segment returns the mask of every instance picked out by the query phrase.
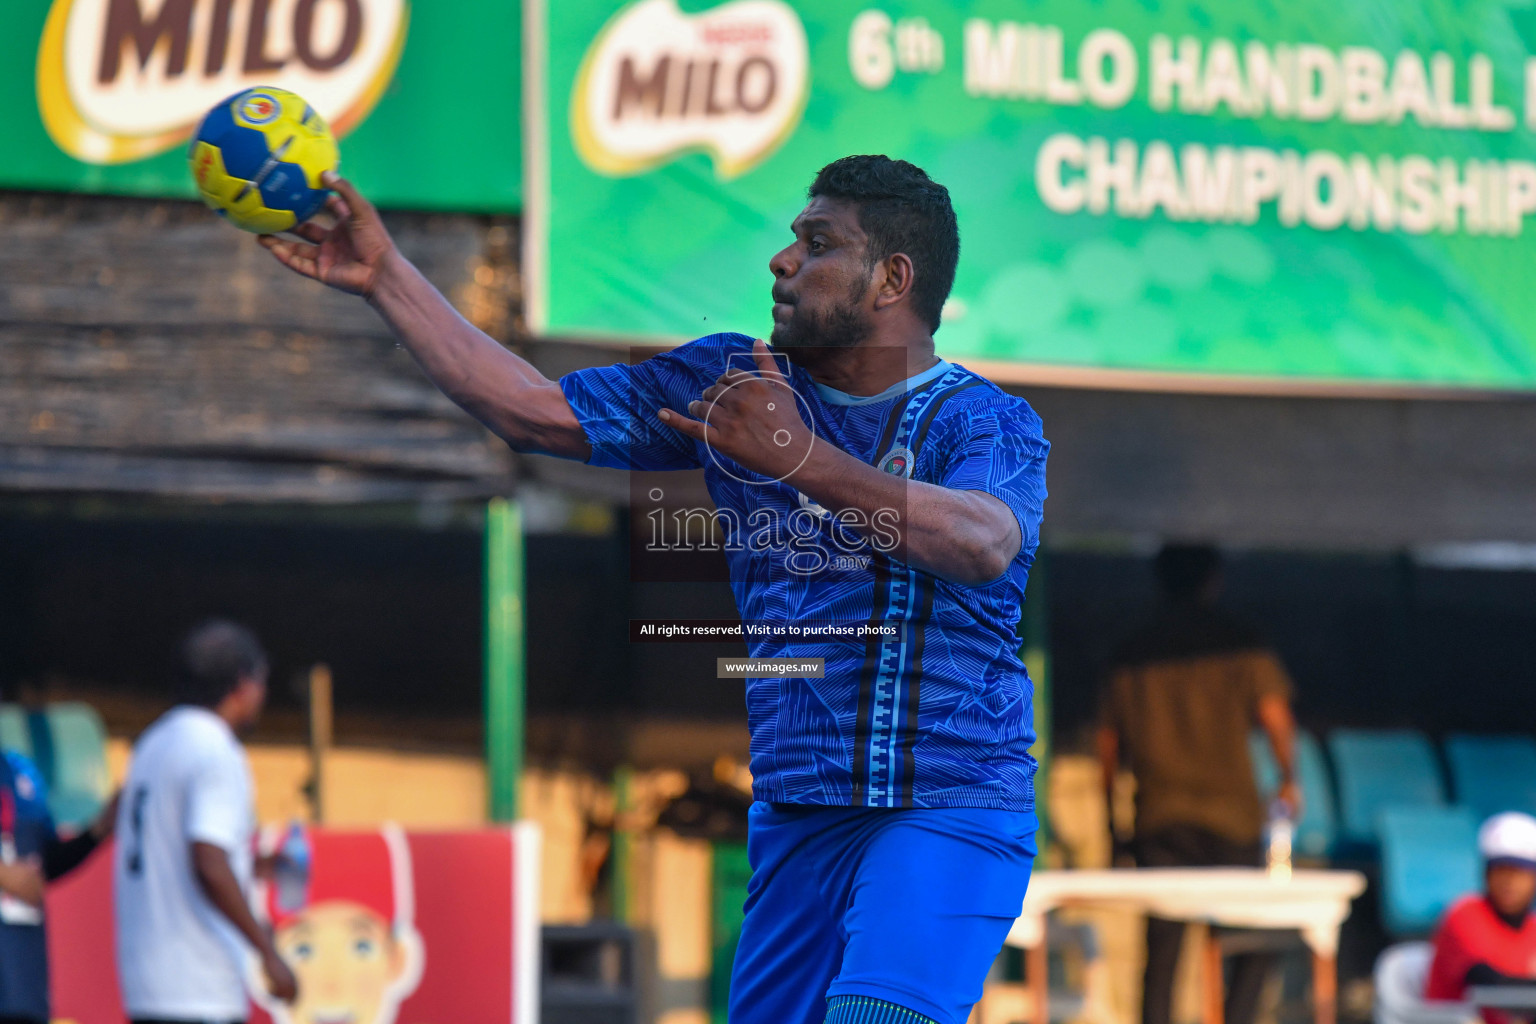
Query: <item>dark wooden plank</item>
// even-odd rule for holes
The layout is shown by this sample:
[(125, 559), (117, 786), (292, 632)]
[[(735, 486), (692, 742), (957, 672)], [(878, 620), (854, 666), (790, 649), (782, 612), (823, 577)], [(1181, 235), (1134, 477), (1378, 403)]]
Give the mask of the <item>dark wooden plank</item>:
[[(0, 451), (0, 490), (118, 491), (242, 500), (393, 501), (505, 491), (514, 470), (511, 452), (431, 386), (367, 304), (298, 278), (280, 267), (248, 235), (232, 230), (195, 204), (48, 195), (0, 194)], [(404, 251), (451, 297), (490, 329), (504, 333), (516, 323), (512, 227), (482, 218), (394, 214), (390, 220)]]
[(224, 502), (334, 504), (450, 502), (480, 499), (509, 490), (510, 480), (486, 478), (460, 479), (422, 479), (411, 475), (362, 472), (350, 467), (312, 462), (267, 461), (255, 458), (225, 459), (95, 452), (85, 450), (0, 447), (0, 490), (45, 495), (92, 494)]
[[(102, 325), (249, 325), (275, 330), (377, 331), (379, 321), (365, 303), (306, 281), (281, 268), (250, 234), (233, 229), (199, 205), (114, 198), (0, 194), (0, 321)], [(403, 252), (438, 286), (456, 298), (470, 283), (483, 255), (489, 223), (484, 218), (391, 214), (387, 219)]]

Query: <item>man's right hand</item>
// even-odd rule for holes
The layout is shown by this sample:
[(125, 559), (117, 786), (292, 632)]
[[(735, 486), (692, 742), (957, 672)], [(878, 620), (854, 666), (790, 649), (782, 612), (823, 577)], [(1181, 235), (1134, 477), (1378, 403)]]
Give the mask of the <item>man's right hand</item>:
[(259, 240), (279, 262), (295, 272), (341, 290), (364, 296), (436, 386), (518, 452), (536, 452), (587, 461), (593, 453), (585, 431), (558, 384), (466, 320), (395, 246), (374, 208), (346, 180), (329, 175), (324, 182), (338, 193), (330, 198), (330, 210), (338, 219), (332, 228), (308, 221), (294, 229), (297, 240), (264, 234)]
[(45, 880), (40, 863), (35, 857), (29, 857), (10, 863), (0, 863), (0, 891), (31, 906), (41, 908), (44, 904)]
[(272, 996), (286, 1003), (292, 1003), (297, 1000), (298, 992), (297, 980), (292, 970), (274, 949), (269, 948), (263, 955), (263, 972), (266, 978), (268, 989)]
[(335, 191), (326, 204), (336, 221), (329, 229), (311, 220), (297, 226), (292, 231), (310, 245), (268, 234), (258, 239), (282, 264), (295, 272), (343, 291), (368, 297), (372, 295), (385, 265), (396, 255), (395, 246), (377, 211), (349, 182), (328, 171), (323, 182)]

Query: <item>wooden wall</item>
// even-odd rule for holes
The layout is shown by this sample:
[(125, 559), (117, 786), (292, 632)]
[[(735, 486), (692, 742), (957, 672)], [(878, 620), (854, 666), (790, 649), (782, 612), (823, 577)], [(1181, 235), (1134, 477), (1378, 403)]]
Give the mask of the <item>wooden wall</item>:
[[(149, 495), (232, 501), (335, 503), (470, 498), (506, 490), (520, 473), (550, 489), (627, 504), (634, 484), (626, 474), (538, 458), (519, 461), (431, 387), (365, 304), (283, 272), (249, 237), (220, 223), (196, 204), (0, 192), (0, 491)], [(1276, 398), (1021, 388), (1042, 415), (1053, 446), (1045, 531), (1049, 543), (1191, 536), (1255, 547), (1377, 549), (1468, 541), (1536, 541), (1536, 402), (1518, 399)], [(468, 315), (503, 340), (519, 337), (521, 300), (515, 220), (399, 214), (387, 217), (403, 249)], [(555, 341), (519, 342), (546, 375), (637, 357), (637, 352)], [(708, 501), (697, 473), (667, 484), (667, 503), (694, 505)]]
[[(121, 494), (231, 501), (339, 503), (479, 497), (508, 489), (512, 468), (510, 452), (432, 388), (365, 303), (298, 278), (277, 265), (250, 235), (231, 229), (198, 204), (0, 192), (0, 491)], [(517, 308), (514, 227), (482, 218), (399, 215), (388, 218), (404, 252), (465, 311), (504, 337), (513, 327), (506, 311)]]

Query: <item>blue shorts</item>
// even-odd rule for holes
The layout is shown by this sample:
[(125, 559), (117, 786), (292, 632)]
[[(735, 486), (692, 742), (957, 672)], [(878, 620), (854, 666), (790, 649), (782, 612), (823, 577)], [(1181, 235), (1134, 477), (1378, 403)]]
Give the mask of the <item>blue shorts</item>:
[(862, 995), (894, 1003), (945, 1024), (965, 1024), (990, 967), (1021, 907), (1036, 850), (1034, 813), (968, 808), (902, 810), (758, 804), (750, 809), (748, 851), (752, 871), (742, 931), (731, 978), (730, 1024), (822, 1024), (829, 996)]

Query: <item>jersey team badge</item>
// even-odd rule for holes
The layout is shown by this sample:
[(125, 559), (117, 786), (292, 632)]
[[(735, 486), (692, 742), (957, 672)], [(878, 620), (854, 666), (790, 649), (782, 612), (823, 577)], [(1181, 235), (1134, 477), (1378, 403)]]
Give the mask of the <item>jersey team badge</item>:
[(879, 462), (879, 468), (884, 472), (892, 475), (910, 478), (913, 470), (914, 454), (908, 447), (897, 447), (888, 452)]

